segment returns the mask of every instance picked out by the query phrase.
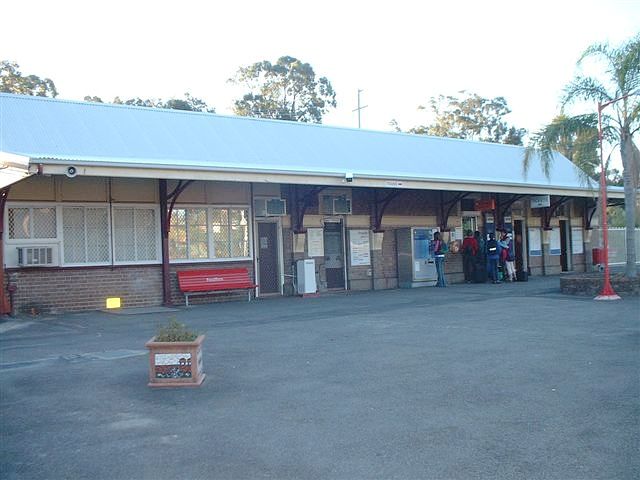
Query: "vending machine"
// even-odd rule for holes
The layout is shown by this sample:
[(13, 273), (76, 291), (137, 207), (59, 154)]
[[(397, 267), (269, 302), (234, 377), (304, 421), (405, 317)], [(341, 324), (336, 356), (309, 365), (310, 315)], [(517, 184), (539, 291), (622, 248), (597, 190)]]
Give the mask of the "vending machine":
[(434, 286), (437, 282), (437, 273), (431, 243), (433, 239), (433, 233), (439, 230), (435, 228), (410, 227), (412, 228), (401, 228), (396, 230), (396, 241), (398, 256), (398, 284), (400, 288), (411, 288), (427, 286)]

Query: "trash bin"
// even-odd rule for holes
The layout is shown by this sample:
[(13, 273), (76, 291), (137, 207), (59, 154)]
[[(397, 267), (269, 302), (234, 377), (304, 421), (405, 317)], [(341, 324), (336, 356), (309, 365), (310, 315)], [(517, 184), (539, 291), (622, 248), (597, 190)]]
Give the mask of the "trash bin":
[(604, 262), (604, 249), (602, 248), (593, 248), (592, 251), (592, 264), (595, 265), (603, 264)]

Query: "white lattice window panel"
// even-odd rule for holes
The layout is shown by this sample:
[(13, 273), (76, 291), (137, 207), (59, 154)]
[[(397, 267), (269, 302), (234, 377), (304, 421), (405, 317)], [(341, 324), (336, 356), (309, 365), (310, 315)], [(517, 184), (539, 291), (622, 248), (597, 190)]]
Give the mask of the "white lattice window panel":
[(212, 223), (211, 227), (213, 238), (215, 254), (216, 258), (236, 258), (249, 256), (248, 219), (248, 211), (245, 209), (212, 209)]
[(169, 237), (170, 257), (173, 259), (205, 259), (209, 258), (208, 236), (207, 225), (207, 208), (182, 208), (172, 210), (171, 225)]
[(62, 207), (62, 217), (64, 245), (63, 249), (64, 259), (66, 264), (105, 263), (110, 261), (108, 209), (105, 207)]
[(127, 208), (117, 207), (113, 209), (113, 217), (114, 254), (115, 260), (119, 262), (136, 261), (153, 261), (157, 260), (157, 234), (156, 213), (154, 209), (150, 208)]
[(10, 239), (53, 239), (57, 236), (56, 213), (55, 207), (10, 207), (8, 210), (8, 227)]

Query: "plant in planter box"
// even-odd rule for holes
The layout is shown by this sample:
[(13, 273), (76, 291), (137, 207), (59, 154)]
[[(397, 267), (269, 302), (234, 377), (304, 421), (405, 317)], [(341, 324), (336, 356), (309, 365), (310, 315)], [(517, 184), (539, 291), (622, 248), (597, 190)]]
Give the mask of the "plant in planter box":
[(157, 334), (144, 345), (150, 350), (149, 361), (149, 387), (200, 386), (205, 378), (202, 366), (202, 345), (205, 335), (199, 335), (191, 331), (187, 327), (173, 318), (169, 323), (158, 330)]

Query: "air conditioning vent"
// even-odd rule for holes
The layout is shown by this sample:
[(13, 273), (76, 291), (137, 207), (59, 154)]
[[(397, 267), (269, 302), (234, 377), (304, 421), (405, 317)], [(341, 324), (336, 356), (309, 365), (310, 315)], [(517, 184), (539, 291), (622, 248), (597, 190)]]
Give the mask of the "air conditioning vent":
[(53, 246), (26, 246), (24, 247), (17, 247), (18, 253), (18, 264), (21, 266), (49, 266), (54, 265)]
[(286, 215), (286, 201), (283, 199), (275, 197), (270, 198), (254, 198), (254, 211), (256, 217), (281, 216)]

